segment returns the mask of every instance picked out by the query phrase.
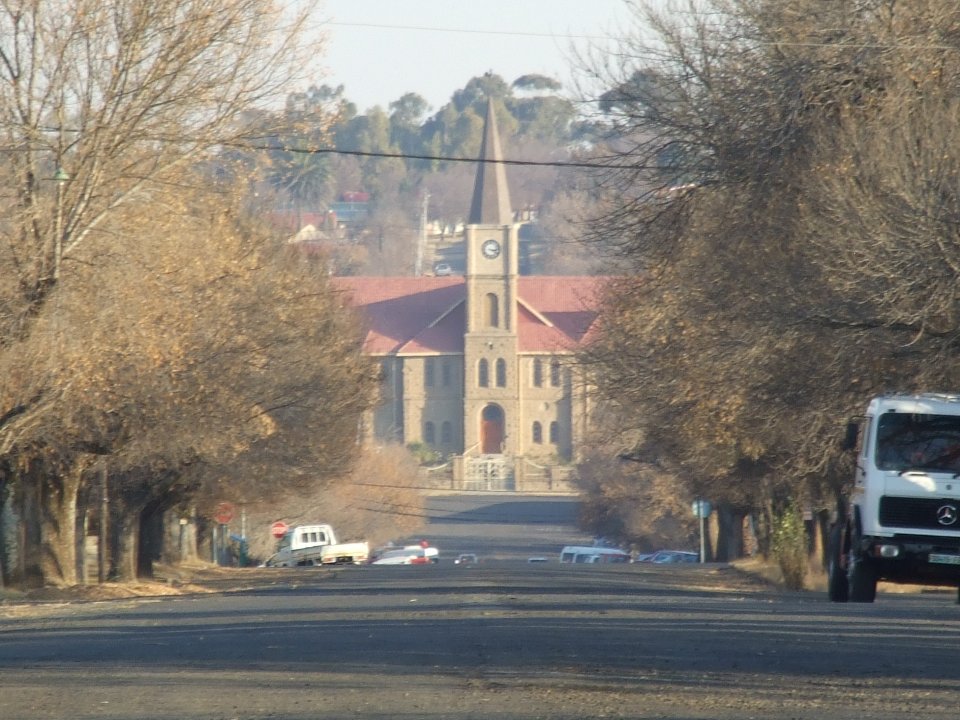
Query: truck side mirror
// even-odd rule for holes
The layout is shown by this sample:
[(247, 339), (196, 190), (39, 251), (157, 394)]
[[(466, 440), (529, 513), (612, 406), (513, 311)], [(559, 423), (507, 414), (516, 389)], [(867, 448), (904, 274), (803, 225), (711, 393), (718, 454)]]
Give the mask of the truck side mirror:
[(859, 432), (859, 423), (852, 421), (847, 423), (845, 436), (842, 445), (842, 449), (847, 451), (856, 449)]

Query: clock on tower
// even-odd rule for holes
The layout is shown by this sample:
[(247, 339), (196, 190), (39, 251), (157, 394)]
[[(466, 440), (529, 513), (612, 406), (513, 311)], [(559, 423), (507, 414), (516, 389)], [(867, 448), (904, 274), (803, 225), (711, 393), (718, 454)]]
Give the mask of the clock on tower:
[(500, 245), (496, 239), (489, 239), (484, 241), (481, 247), (481, 251), (484, 257), (488, 259), (495, 259), (500, 253)]

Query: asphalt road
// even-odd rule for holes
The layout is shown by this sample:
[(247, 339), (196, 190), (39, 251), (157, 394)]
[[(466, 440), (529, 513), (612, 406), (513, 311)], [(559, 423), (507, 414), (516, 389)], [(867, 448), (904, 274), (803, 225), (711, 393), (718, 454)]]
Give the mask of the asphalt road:
[(579, 506), (577, 498), (562, 496), (532, 496), (498, 493), (475, 493), (453, 495), (435, 494), (426, 496), (424, 500), (427, 519), (422, 535), (430, 544), (439, 548), (441, 556), (454, 558), (461, 553), (475, 553), (488, 560), (525, 560), (532, 556), (558, 558), (562, 546), (570, 544), (590, 544), (593, 538), (576, 528)]
[(11, 720), (110, 718), (172, 719), (249, 718), (465, 719), (470, 718), (698, 718), (937, 719), (955, 717), (960, 696), (960, 612), (951, 593), (882, 596), (872, 605), (832, 605), (817, 593), (784, 593), (751, 580), (725, 566), (567, 566), (492, 559), (473, 568), (455, 565), (237, 570), (245, 590), (223, 594), (44, 606), (23, 615), (0, 605), (0, 718)]

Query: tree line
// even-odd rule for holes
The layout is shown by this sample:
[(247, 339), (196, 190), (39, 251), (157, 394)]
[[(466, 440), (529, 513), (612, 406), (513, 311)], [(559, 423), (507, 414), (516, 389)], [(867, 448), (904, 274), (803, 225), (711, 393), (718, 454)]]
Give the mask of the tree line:
[[(617, 472), (640, 483), (652, 469), (669, 474), (686, 497), (706, 497), (720, 505), (721, 553), (737, 554), (741, 519), (755, 517), (764, 543), (779, 514), (793, 507), (823, 525), (842, 500), (851, 476), (851, 458), (840, 448), (844, 425), (874, 393), (952, 390), (960, 387), (957, 369), (960, 188), (960, 156), (955, 149), (960, 105), (960, 9), (935, 0), (901, 3), (890, 0), (805, 0), (789, 4), (764, 0), (711, 0), (664, 7), (638, 3), (637, 16), (652, 33), (634, 36), (595, 70), (606, 79), (596, 97), (610, 137), (595, 155), (607, 167), (594, 173), (597, 203), (591, 239), (623, 268), (622, 279), (606, 297), (602, 338), (584, 357), (600, 393), (620, 413), (616, 428), (604, 436), (606, 458), (618, 457)], [(597, 479), (593, 492), (600, 521), (621, 529), (627, 521), (608, 499), (623, 493)]]
[[(286, 205), (315, 211), (346, 190), (368, 192), (372, 212), (358, 234), (372, 256), (353, 270), (396, 271), (398, 255), (409, 254), (420, 196), (429, 192), (432, 217), (454, 224), (465, 216), (474, 169), (464, 163), (412, 157), (477, 157), (485, 97), (496, 97), (502, 132), (524, 146), (529, 159), (553, 158), (591, 131), (551, 79), (531, 74), (509, 84), (494, 74), (475, 78), (432, 115), (419, 95), (406, 93), (388, 107), (359, 113), (341, 89), (315, 84), (306, 59), (322, 54), (322, 43), (308, 37), (311, 9), (292, 15), (263, 0), (161, 0), (151, 3), (28, 1), (0, 9), (0, 149), (5, 159), (0, 190), (0, 449), (0, 585), (85, 582), (85, 539), (100, 536), (100, 579), (150, 575), (154, 561), (210, 544), (217, 501), (259, 502), (258, 521), (269, 521), (269, 508), (322, 507), (331, 484), (343, 479), (371, 510), (344, 523), (374, 537), (389, 528), (389, 507), (416, 502), (406, 494), (401, 502), (351, 473), (351, 468), (377, 466), (358, 446), (364, 412), (375, 402), (376, 368), (361, 354), (362, 326), (330, 288), (326, 261), (308, 262), (289, 245), (290, 228), (276, 226), (274, 214)], [(554, 171), (533, 168), (515, 175), (511, 189), (518, 204), (539, 205), (555, 183)], [(397, 159), (364, 157), (358, 151), (406, 155)]]
[[(465, 220), (481, 141), (486, 98), (493, 98), (506, 157), (533, 162), (567, 161), (581, 144), (590, 144), (597, 131), (592, 120), (585, 118), (557, 81), (543, 75), (525, 75), (508, 82), (495, 73), (472, 78), (441, 107), (433, 110), (419, 94), (406, 91), (385, 108), (378, 106), (359, 111), (340, 86), (316, 85), (289, 95), (283, 111), (264, 118), (266, 123), (280, 131), (263, 133), (259, 142), (277, 149), (255, 157), (256, 162), (266, 163), (262, 193), (273, 194), (273, 203), (289, 210), (297, 230), (347, 192), (358, 191), (369, 197), (368, 214), (347, 229), (353, 253), (335, 259), (336, 271), (342, 274), (411, 274), (424, 197), (429, 220), (451, 229)], [(555, 167), (531, 165), (510, 167), (510, 193), (517, 210), (549, 208), (574, 176)], [(554, 222), (542, 224), (543, 232), (554, 237), (567, 237), (561, 202)], [(562, 268), (564, 253), (557, 253), (554, 262)]]
[(356, 451), (357, 422), (372, 400), (375, 372), (362, 357), (360, 327), (329, 288), (325, 276), (286, 254), (282, 240), (250, 199), (250, 169), (221, 150), (265, 130), (263, 109), (282, 101), (313, 49), (303, 40), (307, 14), (294, 17), (264, 0), (120, 2), (35, 2), (7, 4), (0, 11), (0, 175), (0, 456), (0, 579), (25, 585), (82, 582), (85, 536), (102, 533), (102, 576), (124, 579), (148, 572), (159, 555), (162, 519), (187, 519), (200, 533), (216, 498), (255, 497), (329, 481), (347, 469)]

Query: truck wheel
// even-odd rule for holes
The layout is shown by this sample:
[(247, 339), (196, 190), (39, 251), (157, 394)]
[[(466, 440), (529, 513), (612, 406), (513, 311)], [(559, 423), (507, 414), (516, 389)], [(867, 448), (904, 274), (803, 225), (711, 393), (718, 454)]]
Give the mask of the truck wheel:
[(869, 562), (861, 558), (851, 557), (848, 574), (849, 588), (849, 598), (850, 602), (871, 603), (876, 599), (877, 577), (876, 571)]
[(831, 602), (847, 602), (849, 598), (849, 590), (847, 573), (841, 561), (843, 557), (843, 526), (838, 523), (831, 530), (828, 548), (827, 568), (828, 576), (828, 597)]

